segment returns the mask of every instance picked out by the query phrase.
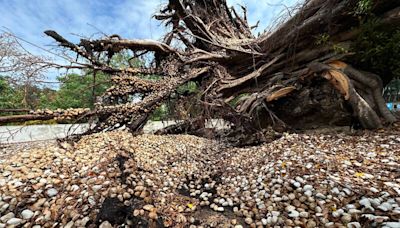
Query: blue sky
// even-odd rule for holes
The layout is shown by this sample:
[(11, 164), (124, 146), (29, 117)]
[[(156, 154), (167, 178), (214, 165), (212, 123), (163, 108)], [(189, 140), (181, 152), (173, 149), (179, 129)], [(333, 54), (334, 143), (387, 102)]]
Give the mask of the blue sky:
[[(37, 45), (48, 48), (48, 45), (54, 44), (51, 39), (44, 35), (43, 31), (49, 29), (55, 30), (68, 39), (74, 41), (78, 41), (80, 36), (89, 37), (93, 35), (101, 35), (100, 32), (107, 34), (118, 34), (125, 38), (137, 38), (160, 39), (165, 30), (159, 21), (152, 19), (152, 15), (158, 12), (162, 5), (166, 3), (166, 0), (0, 0), (0, 30), (8, 29), (16, 35)], [(274, 18), (285, 12), (286, 6), (291, 7), (298, 4), (299, 0), (227, 0), (229, 5), (237, 5), (237, 3), (248, 6), (248, 14), (250, 23), (254, 24), (260, 19), (260, 24), (258, 32), (271, 25)], [(48, 54), (41, 50), (26, 44), (26, 48), (35, 54)], [(53, 72), (49, 77), (54, 78)]]

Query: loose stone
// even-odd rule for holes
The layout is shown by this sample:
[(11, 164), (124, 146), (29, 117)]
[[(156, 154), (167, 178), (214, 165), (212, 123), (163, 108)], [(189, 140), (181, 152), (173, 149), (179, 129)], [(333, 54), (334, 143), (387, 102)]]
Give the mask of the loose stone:
[(7, 223), (8, 225), (12, 225), (15, 226), (20, 225), (23, 221), (22, 219), (18, 218), (12, 218), (8, 220)]
[(113, 226), (107, 221), (105, 221), (101, 223), (99, 227), (100, 228), (112, 228)]
[(8, 214), (2, 216), (1, 218), (0, 216), (0, 221), (4, 223), (5, 223), (12, 218), (16, 217), (14, 216), (16, 215), (12, 212), (11, 212), (7, 213)]
[(28, 209), (26, 209), (22, 211), (21, 214), (22, 218), (26, 220), (28, 220), (32, 218), (34, 214), (34, 212)]
[(47, 190), (46, 193), (49, 197), (53, 197), (57, 195), (58, 193), (58, 192), (55, 188), (51, 188)]
[(297, 218), (301, 215), (300, 214), (298, 211), (294, 210), (293, 210), (289, 212), (288, 216), (292, 218)]

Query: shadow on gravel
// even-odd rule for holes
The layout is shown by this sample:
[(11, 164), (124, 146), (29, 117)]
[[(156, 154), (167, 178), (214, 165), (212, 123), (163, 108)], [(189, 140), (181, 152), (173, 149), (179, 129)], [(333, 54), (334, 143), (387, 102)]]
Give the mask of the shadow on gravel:
[(99, 212), (96, 219), (96, 224), (99, 225), (104, 221), (108, 221), (112, 224), (121, 224), (125, 223), (127, 217), (132, 214), (132, 210), (130, 207), (126, 206), (116, 198), (106, 198), (103, 203)]
[[(97, 228), (102, 222), (107, 221), (113, 225), (120, 225), (125, 224), (130, 226), (128, 227), (147, 228), (147, 227), (154, 228), (163, 228), (163, 221), (160, 217), (156, 220), (150, 220), (144, 215), (134, 216), (133, 210), (138, 209), (142, 209), (145, 204), (144, 200), (138, 197), (133, 196), (130, 200), (130, 206), (127, 206), (116, 197), (109, 197), (104, 200), (102, 204), (95, 223)], [(126, 184), (126, 178), (130, 175), (125, 172), (125, 162), (131, 158), (124, 156), (120, 155), (115, 158), (117, 162), (121, 173), (121, 182)]]

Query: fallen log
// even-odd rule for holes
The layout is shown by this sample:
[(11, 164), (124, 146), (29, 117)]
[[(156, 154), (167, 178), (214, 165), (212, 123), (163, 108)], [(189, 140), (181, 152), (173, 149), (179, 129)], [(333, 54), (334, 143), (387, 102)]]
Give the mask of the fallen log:
[[(114, 36), (93, 40), (82, 39), (78, 44), (74, 44), (52, 30), (44, 32), (62, 46), (86, 60), (84, 67), (112, 73), (113, 86), (103, 96), (103, 102), (90, 112), (84, 112), (74, 115), (98, 118), (97, 124), (89, 133), (128, 127), (132, 132), (139, 132), (156, 108), (176, 94), (179, 87), (191, 81), (198, 85), (200, 97), (186, 97), (194, 105), (204, 107), (202, 114), (193, 118), (223, 118), (234, 126), (232, 129), (244, 129), (240, 134), (253, 134), (271, 126), (278, 128), (306, 129), (333, 126), (352, 125), (355, 118), (365, 128), (372, 129), (381, 128), (387, 123), (396, 122), (397, 118), (387, 108), (382, 97), (383, 82), (380, 76), (365, 69), (356, 69), (346, 57), (356, 55), (348, 49), (361, 32), (362, 21), (370, 15), (374, 15), (376, 22), (386, 26), (394, 26), (399, 23), (400, 1), (374, 1), (370, 8), (360, 10), (359, 0), (313, 0), (305, 1), (295, 14), (271, 33), (266, 33), (258, 37), (253, 35), (252, 26), (248, 24), (246, 15), (241, 16), (223, 0), (204, 1), (170, 0), (155, 18), (171, 26), (172, 30), (166, 35), (163, 42), (144, 40), (129, 40)], [(141, 68), (118, 69), (108, 64), (114, 54), (123, 50), (129, 50), (136, 56), (140, 56), (144, 53), (154, 53), (154, 58), (152, 62)], [(134, 104), (126, 98), (139, 93), (143, 100)], [(153, 81), (144, 79), (143, 75), (152, 75), (156, 71), (161, 80)], [(190, 118), (185, 128), (205, 128), (201, 125), (190, 125)], [(181, 43), (183, 48), (171, 47), (173, 41)], [(165, 129), (164, 133), (172, 132), (171, 128)], [(185, 95), (178, 98), (185, 99)]]
[(0, 109), (0, 113), (19, 113), (24, 112), (22, 113), (27, 113), (31, 110), (29, 109)]
[(10, 123), (14, 123), (23, 122), (34, 120), (47, 120), (54, 119), (55, 116), (51, 115), (33, 115), (30, 114), (26, 115), (20, 115), (4, 116), (0, 116), (0, 124)]

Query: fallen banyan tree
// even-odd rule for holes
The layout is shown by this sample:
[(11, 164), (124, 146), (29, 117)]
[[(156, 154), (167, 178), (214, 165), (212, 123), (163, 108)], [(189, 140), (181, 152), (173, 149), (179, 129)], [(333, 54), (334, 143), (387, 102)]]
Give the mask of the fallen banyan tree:
[[(71, 64), (70, 68), (86, 68), (110, 74), (113, 84), (102, 97), (101, 101), (94, 110), (80, 109), (35, 112), (31, 114), (11, 117), (1, 117), (0, 122), (34, 119), (95, 118), (97, 123), (84, 134), (127, 127), (131, 132), (140, 132), (154, 110), (176, 93), (177, 88), (189, 82), (195, 82), (199, 87), (199, 92), (196, 97), (179, 97), (203, 107), (201, 114), (182, 123), (160, 131), (165, 134), (179, 132), (183, 129), (194, 131), (204, 128), (205, 119), (221, 118), (232, 124), (231, 131), (249, 135), (271, 126), (282, 129), (299, 129), (352, 124), (356, 120), (365, 129), (376, 129), (396, 121), (396, 117), (388, 110), (382, 95), (383, 84), (380, 75), (354, 68), (346, 59), (353, 54), (336, 48), (348, 46), (360, 33), (360, 16), (355, 13), (360, 4), (360, 0), (309, 0), (300, 6), (294, 15), (271, 32), (267, 32), (257, 37), (252, 34), (253, 27), (248, 23), (245, 6), (240, 13), (228, 6), (225, 0), (169, 0), (168, 5), (154, 17), (164, 22), (171, 28), (162, 42), (147, 40), (128, 40), (115, 35), (95, 40), (82, 39), (78, 45), (67, 40), (54, 31), (45, 31), (51, 37), (62, 47), (77, 54), (84, 62)], [(400, 1), (372, 1), (370, 10), (376, 17), (381, 26), (398, 26), (400, 22)], [(116, 68), (109, 63), (113, 55), (124, 50), (132, 51), (134, 58), (149, 53), (155, 54), (152, 63), (145, 66)], [(158, 75), (162, 78), (158, 80), (146, 79), (145, 75)], [(140, 96), (140, 101), (132, 102), (131, 96)], [(330, 42), (318, 42), (325, 37)]]

